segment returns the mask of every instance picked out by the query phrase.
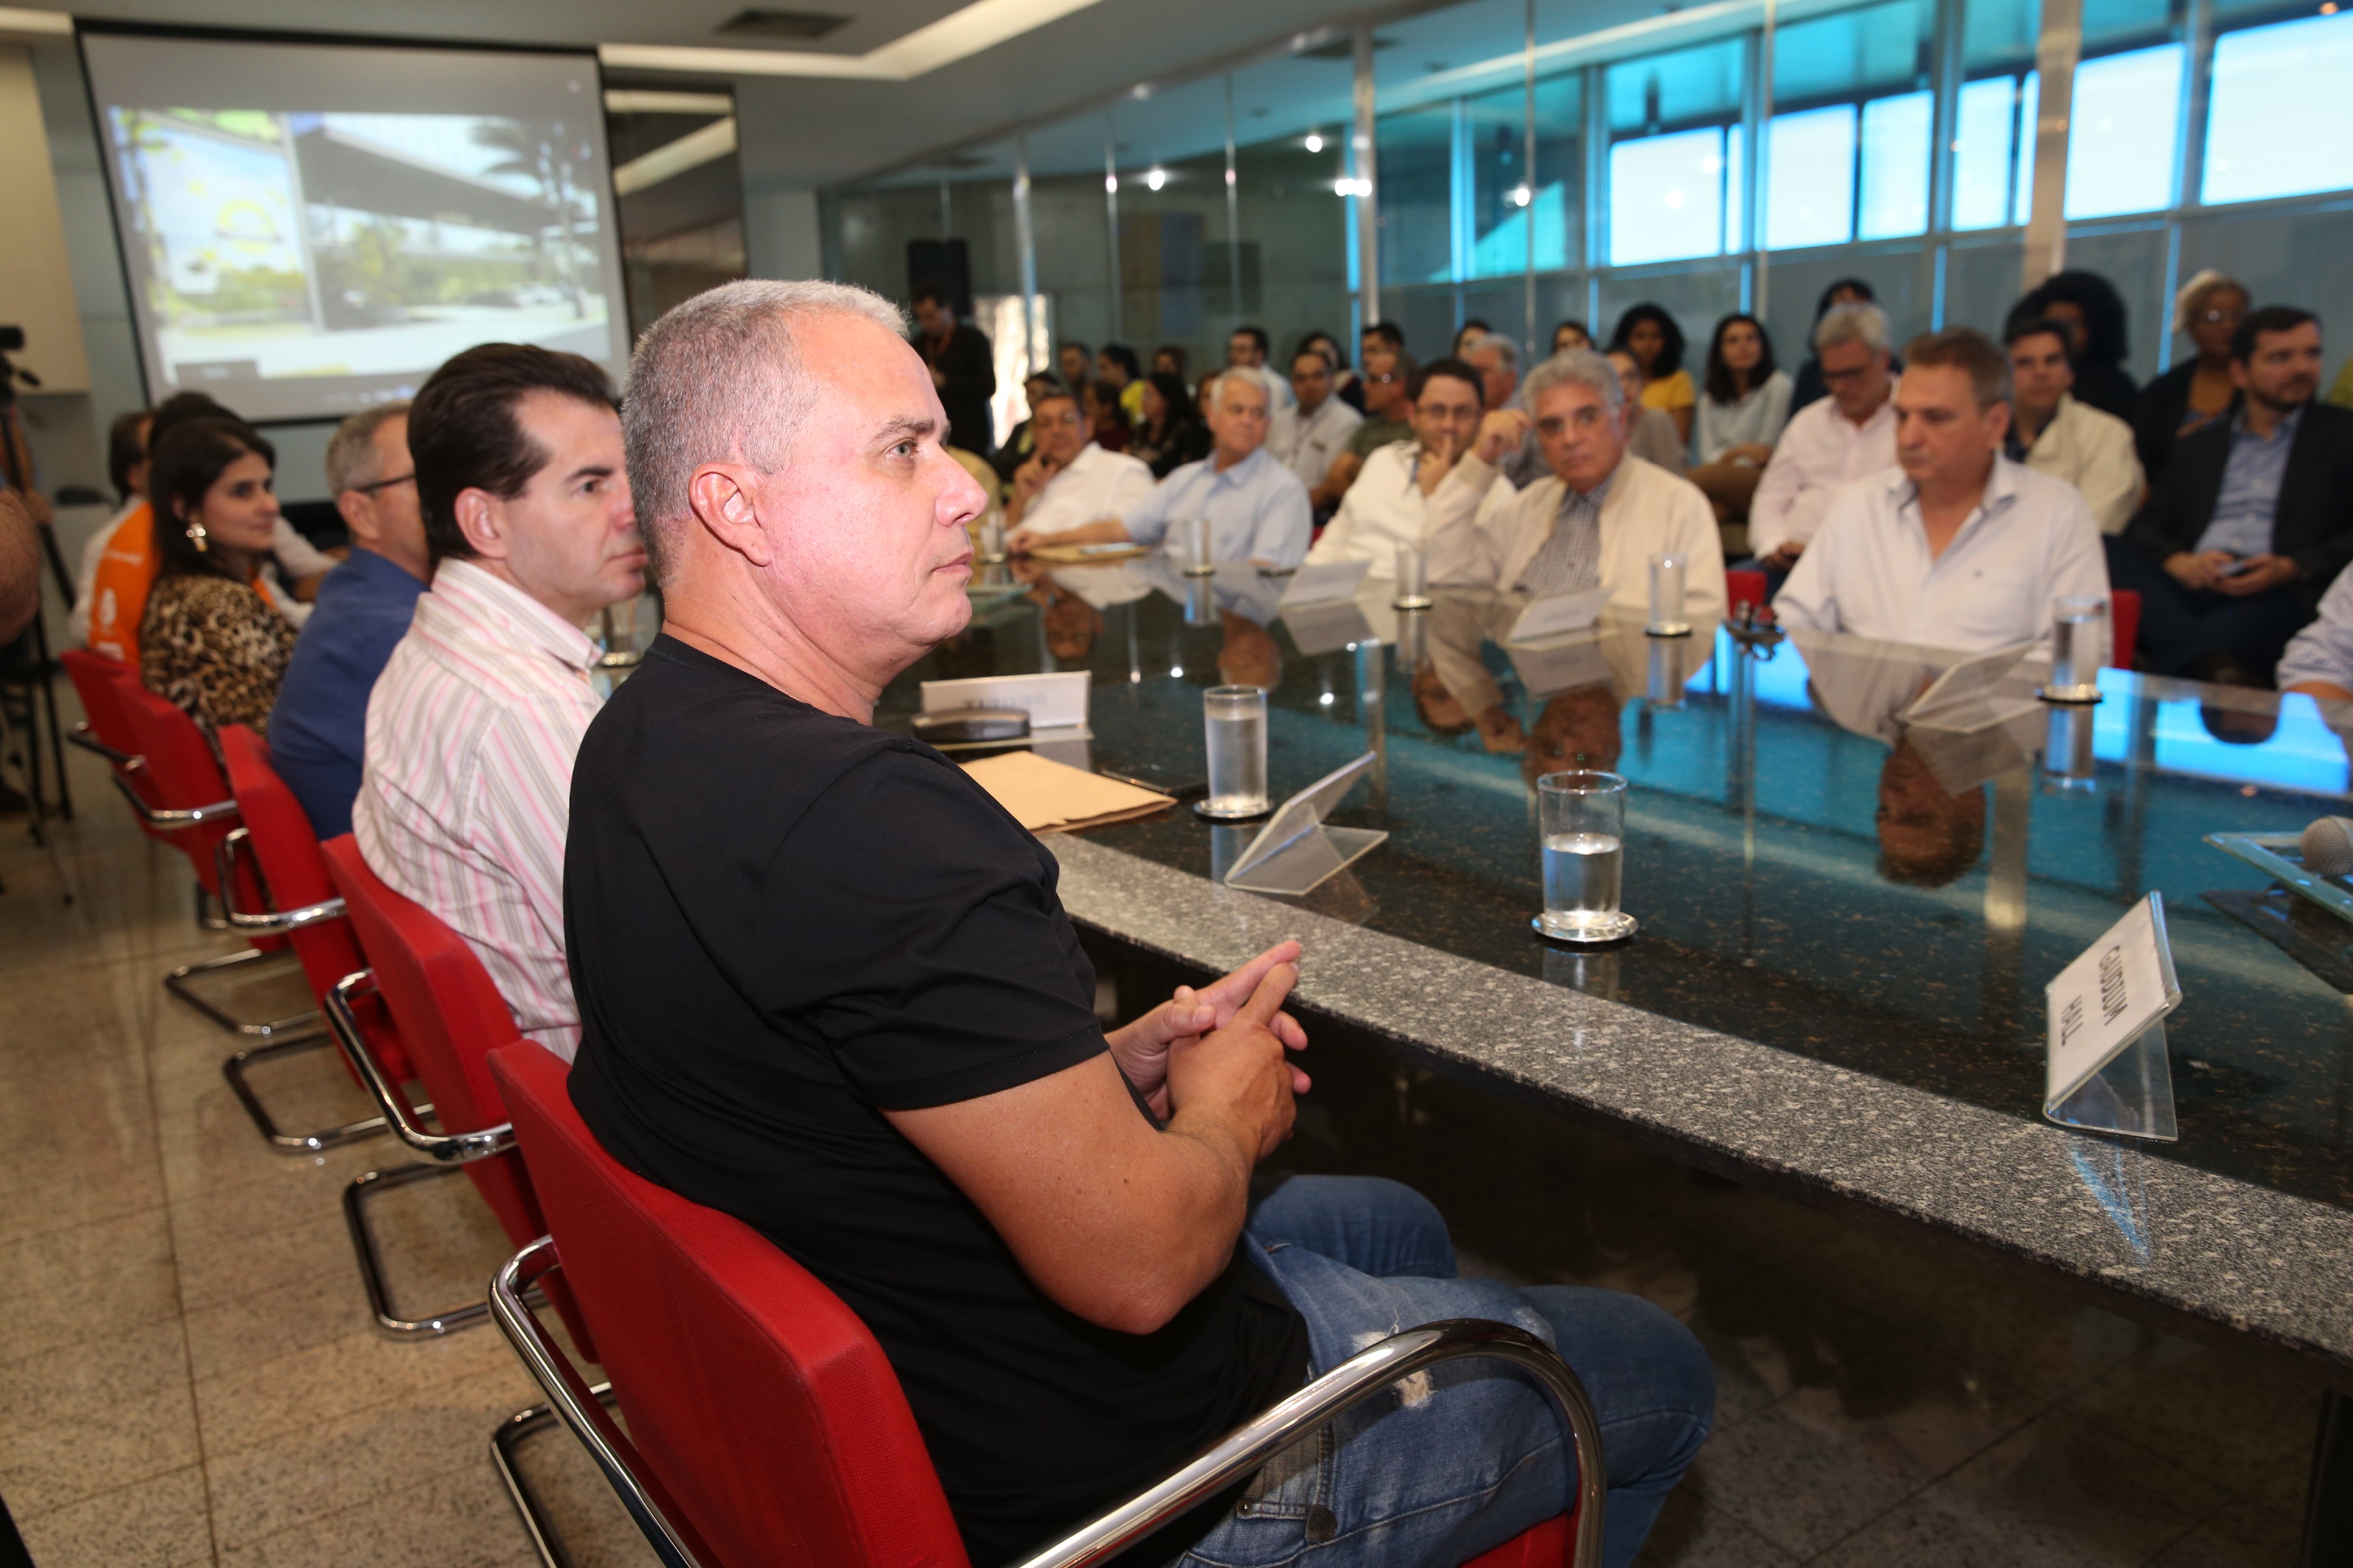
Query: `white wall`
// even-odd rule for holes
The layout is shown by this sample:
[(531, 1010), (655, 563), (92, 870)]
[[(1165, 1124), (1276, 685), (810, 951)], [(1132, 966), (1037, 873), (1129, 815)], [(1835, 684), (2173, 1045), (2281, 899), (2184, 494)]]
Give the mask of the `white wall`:
[(822, 277), (822, 261), (818, 202), (813, 189), (781, 189), (744, 195), (744, 208), (748, 272), (754, 278), (777, 279), (806, 279)]

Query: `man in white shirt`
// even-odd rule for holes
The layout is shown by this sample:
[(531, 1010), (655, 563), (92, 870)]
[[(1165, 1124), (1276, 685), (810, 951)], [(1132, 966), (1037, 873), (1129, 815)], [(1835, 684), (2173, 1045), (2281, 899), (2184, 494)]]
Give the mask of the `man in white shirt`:
[[(1649, 606), (1649, 558), (1653, 553), (1675, 552), (1687, 558), (1684, 615), (1696, 625), (1719, 619), (1726, 604), (1724, 564), (1713, 510), (1696, 486), (1627, 452), (1625, 403), (1618, 376), (1605, 358), (1589, 351), (1568, 351), (1540, 364), (1526, 379), (1527, 412), (1505, 409), (1487, 414), (1472, 447), (1430, 499), (1429, 565), (1431, 582), (1525, 593), (1535, 600), (1606, 587), (1613, 608), (1646, 614)], [(1523, 489), (1485, 501), (1498, 479), (1495, 463), (1520, 446), (1532, 420), (1551, 473)]]
[(1134, 458), (1104, 450), (1092, 440), (1074, 395), (1057, 388), (1033, 404), (1031, 431), (1036, 451), (1015, 471), (1005, 508), (1009, 540), (1025, 542), (1033, 536), (1059, 534), (1104, 517), (1117, 517), (1149, 495), (1155, 483), (1148, 466)]
[(2070, 482), (2083, 493), (2103, 534), (2119, 534), (2137, 510), (2146, 487), (2131, 426), (2116, 416), (2075, 400), (2070, 394), (2074, 382), (2067, 331), (2061, 323), (2040, 318), (2013, 321), (2003, 334), (2012, 377), (2012, 420), (2005, 454), (2036, 471)]
[(1320, 348), (1303, 348), (1293, 358), (1290, 371), (1291, 386), (1298, 404), (1297, 416), (1288, 435), (1288, 447), (1278, 447), (1270, 437), (1269, 449), (1311, 489), (1324, 483), (1332, 464), (1363, 420), (1363, 416), (1333, 394), (1335, 367)]
[(587, 359), (530, 345), (486, 344), (459, 353), (428, 378), (409, 410), (408, 444), (434, 574), (368, 700), (363, 778), (352, 816), (360, 854), (378, 878), (454, 928), (483, 963), (522, 1033), (569, 1061), (582, 1032), (566, 960), (563, 878), (575, 755), (601, 700), (590, 681), (599, 649), (581, 628), (602, 609), (642, 592), (649, 558), (636, 525), (619, 418), (604, 372)]
[(1214, 447), (1210, 457), (1177, 468), (1144, 500), (1117, 517), (1102, 518), (1071, 531), (1046, 536), (1026, 527), (1008, 543), (1019, 552), (1039, 545), (1133, 542), (1181, 553), (1187, 547), (1180, 524), (1198, 517), (1208, 521), (1212, 561), (1290, 568), (1303, 561), (1312, 535), (1312, 516), (1305, 486), (1264, 449), (1270, 416), (1266, 378), (1252, 370), (1225, 372), (1216, 378), (1208, 414)]
[(1414, 437), (1375, 449), (1344, 498), (1338, 512), (1307, 554), (1311, 565), (1362, 560), (1371, 563), (1371, 578), (1392, 581), (1398, 544), (1424, 542), (1429, 520), (1429, 500), (1477, 432), (1483, 415), (1482, 383), (1474, 368), (1461, 360), (1439, 359), (1414, 376), (1409, 412)]
[(2073, 487), (2011, 461), (2001, 453), (2009, 426), (2008, 361), (1990, 339), (1959, 327), (1916, 340), (1905, 353), (1906, 367), (1894, 397), (1899, 467), (1842, 489), (1773, 605), (1778, 618), (1792, 629), (1845, 632), (1888, 641), (1975, 652), (2050, 640), (2052, 600), (2061, 595), (2106, 596), (2108, 585), (2101, 538), (2084, 498)]
[(1788, 573), (1822, 523), (1833, 496), (1847, 483), (1894, 466), (1896, 417), (1892, 403), (1887, 320), (1876, 305), (1859, 303), (1831, 307), (1817, 325), (1813, 340), (1830, 396), (1810, 404), (1792, 416), (1755, 491), (1749, 516), (1749, 545), (1768, 573)]

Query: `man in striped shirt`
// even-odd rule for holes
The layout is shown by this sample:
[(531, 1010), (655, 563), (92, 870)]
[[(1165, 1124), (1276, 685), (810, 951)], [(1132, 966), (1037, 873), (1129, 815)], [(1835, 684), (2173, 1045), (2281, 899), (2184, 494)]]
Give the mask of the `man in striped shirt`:
[(581, 627), (602, 609), (642, 592), (647, 557), (636, 524), (615, 400), (604, 372), (587, 359), (529, 345), (489, 344), (464, 352), (436, 371), (413, 402), (407, 435), (435, 576), (368, 700), (364, 778), (353, 816), (360, 852), (379, 878), (455, 928), (482, 961), (523, 1033), (569, 1061), (581, 1034), (564, 946), (563, 871), (575, 754), (601, 702), (589, 679), (598, 649)]

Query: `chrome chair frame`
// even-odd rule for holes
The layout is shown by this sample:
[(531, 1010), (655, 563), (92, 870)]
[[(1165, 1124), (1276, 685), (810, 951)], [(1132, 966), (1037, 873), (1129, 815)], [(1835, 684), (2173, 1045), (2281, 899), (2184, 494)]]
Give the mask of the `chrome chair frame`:
[(443, 1134), (428, 1131), (420, 1120), (434, 1113), (431, 1103), (413, 1104), (369, 1048), (352, 1005), (353, 999), (376, 992), (373, 970), (361, 970), (336, 982), (325, 998), (331, 1035), (381, 1109), (378, 1124), (389, 1128), (401, 1142), (428, 1156), (427, 1160), (362, 1173), (345, 1186), (343, 1195), (343, 1211), (372, 1313), (379, 1328), (393, 1335), (447, 1334), (485, 1321), (491, 1310), (487, 1300), (471, 1301), (414, 1320), (402, 1317), (393, 1306), (382, 1258), (366, 1217), (366, 1205), (378, 1194), (423, 1181), (460, 1174), (465, 1163), (502, 1153), (515, 1143), (511, 1122), (460, 1134)]
[[(1019, 1563), (1015, 1568), (1085, 1568), (1113, 1556), (1200, 1501), (1252, 1474), (1276, 1454), (1372, 1399), (1395, 1384), (1440, 1363), (1472, 1356), (1504, 1360), (1528, 1373), (1546, 1391), (1570, 1438), (1577, 1468), (1577, 1510), (1565, 1568), (1599, 1568), (1603, 1542), (1605, 1474), (1598, 1416), (1577, 1374), (1550, 1346), (1517, 1327), (1483, 1320), (1449, 1320), (1406, 1330), (1370, 1346), (1232, 1431), (1177, 1471)], [(549, 1402), (510, 1418), (492, 1439), (492, 1456), (548, 1568), (565, 1568), (548, 1546), (542, 1517), (515, 1476), (501, 1437), (522, 1425), (542, 1426), (550, 1413), (573, 1430), (666, 1568), (718, 1568), (714, 1558), (675, 1516), (676, 1509), (604, 1406), (609, 1385), (591, 1387), (528, 1306), (522, 1291), (560, 1265), (552, 1237), (540, 1238), (503, 1264), (490, 1285), (490, 1307), (499, 1327)]]

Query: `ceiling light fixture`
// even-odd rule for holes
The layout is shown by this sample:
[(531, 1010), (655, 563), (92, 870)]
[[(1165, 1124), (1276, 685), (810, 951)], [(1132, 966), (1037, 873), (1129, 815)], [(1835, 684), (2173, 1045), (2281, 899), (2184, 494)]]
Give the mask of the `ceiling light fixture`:
[(950, 15), (860, 56), (797, 51), (607, 43), (597, 47), (601, 62), (610, 68), (744, 76), (805, 77), (895, 81), (911, 80), (1096, 4), (1098, 0), (976, 0)]
[(1168, 179), (1166, 172), (1163, 168), (1155, 167), (1148, 172), (1145, 177), (1145, 184), (1151, 191), (1157, 192), (1163, 189)]
[(1324, 144), (1323, 137), (1316, 133), (1309, 133), (1304, 140), (1305, 150), (1311, 153), (1319, 153), (1323, 149)]

